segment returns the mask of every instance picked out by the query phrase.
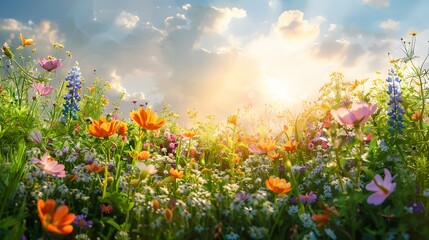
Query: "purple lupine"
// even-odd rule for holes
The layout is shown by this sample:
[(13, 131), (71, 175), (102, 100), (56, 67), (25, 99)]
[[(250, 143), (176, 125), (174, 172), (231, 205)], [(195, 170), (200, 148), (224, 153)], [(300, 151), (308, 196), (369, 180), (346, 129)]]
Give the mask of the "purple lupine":
[(81, 99), (79, 92), (79, 91), (81, 87), (81, 72), (79, 66), (74, 66), (69, 72), (65, 79), (68, 83), (67, 87), (68, 87), (69, 91), (68, 92), (64, 98), (67, 101), (63, 104), (63, 108), (64, 107), (62, 111), (63, 115), (63, 118), (68, 119), (66, 118), (70, 116), (75, 120), (77, 119), (76, 114), (76, 112), (80, 110), (78, 104), (78, 103)]
[(387, 93), (389, 94), (390, 98), (388, 103), (389, 107), (387, 114), (389, 116), (388, 125), (389, 123), (388, 131), (392, 134), (398, 133), (402, 133), (405, 126), (403, 122), (403, 116), (402, 116), (405, 112), (403, 106), (401, 105), (402, 101), (400, 85), (401, 79), (393, 69), (390, 69), (388, 75), (389, 75), (386, 80), (388, 83), (388, 89)]

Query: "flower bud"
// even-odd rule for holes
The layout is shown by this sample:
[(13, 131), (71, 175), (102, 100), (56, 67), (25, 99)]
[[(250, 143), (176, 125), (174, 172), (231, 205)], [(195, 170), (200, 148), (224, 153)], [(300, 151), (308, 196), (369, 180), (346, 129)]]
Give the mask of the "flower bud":
[(2, 51), (4, 54), (5, 55), (9, 58), (12, 59), (14, 58), (14, 56), (9, 47), (7, 43), (5, 42), (2, 48)]
[(172, 219), (173, 215), (172, 209), (171, 211), (169, 208), (166, 208), (164, 211), (164, 216), (167, 221), (170, 221)]

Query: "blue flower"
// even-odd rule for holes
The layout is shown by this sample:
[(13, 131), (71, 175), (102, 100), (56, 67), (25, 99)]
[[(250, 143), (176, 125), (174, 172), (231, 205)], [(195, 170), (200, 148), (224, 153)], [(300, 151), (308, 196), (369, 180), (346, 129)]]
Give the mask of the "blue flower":
[(65, 79), (68, 83), (67, 87), (69, 90), (65, 97), (63, 98), (67, 101), (63, 104), (63, 111), (62, 109), (63, 117), (66, 118), (70, 116), (75, 120), (77, 119), (76, 114), (76, 112), (80, 110), (78, 104), (78, 103), (81, 99), (79, 92), (82, 83), (81, 76), (81, 72), (79, 66), (74, 66), (69, 72)]
[(389, 106), (387, 114), (389, 116), (388, 125), (389, 125), (388, 130), (391, 134), (399, 133), (403, 133), (405, 126), (403, 122), (403, 115), (405, 112), (403, 107), (401, 103), (403, 102), (401, 95), (402, 93), (400, 88), (400, 84), (401, 80), (393, 69), (390, 69), (388, 75), (389, 75), (386, 80), (388, 83), (388, 88), (387, 92), (390, 97), (388, 104)]

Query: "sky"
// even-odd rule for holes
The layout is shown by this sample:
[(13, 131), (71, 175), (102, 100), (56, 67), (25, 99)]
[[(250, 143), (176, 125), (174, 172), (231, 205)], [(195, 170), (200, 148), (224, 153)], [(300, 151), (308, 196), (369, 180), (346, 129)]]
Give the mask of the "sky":
[(312, 100), (318, 96), (318, 91), (334, 71), (343, 73), (346, 80), (372, 78), (378, 70), (385, 77), (389, 66), (388, 52), (395, 57), (401, 57), (401, 37), (407, 38), (410, 31), (418, 31), (418, 47), (426, 55), (429, 25), (425, 25), (429, 2), (422, 0), (236, 0), (78, 0), (61, 1), (45, 0), (36, 1), (14, 0), (2, 0), (0, 11), (0, 39), (13, 45), (19, 42), (19, 33), (35, 40), (38, 55), (45, 56), (52, 54), (51, 45), (55, 42), (63, 44), (74, 56), (63, 67), (66, 72), (78, 61), (86, 82), (98, 77), (110, 82), (113, 88), (108, 94), (112, 101), (124, 92), (120, 108), (125, 113), (133, 107), (132, 101), (149, 104), (156, 111), (160, 111), (164, 101), (171, 105), (171, 109), (183, 118), (187, 109), (194, 109), (202, 115), (214, 114), (221, 118), (235, 113), (238, 109), (248, 106), (260, 108), (268, 104), (294, 105), (304, 100)]

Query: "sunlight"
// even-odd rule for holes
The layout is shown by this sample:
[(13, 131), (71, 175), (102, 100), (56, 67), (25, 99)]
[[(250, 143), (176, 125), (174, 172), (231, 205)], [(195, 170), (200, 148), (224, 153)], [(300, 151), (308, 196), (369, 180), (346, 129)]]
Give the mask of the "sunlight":
[(289, 81), (285, 79), (278, 79), (270, 76), (266, 76), (263, 81), (265, 88), (264, 90), (266, 95), (268, 96), (268, 100), (271, 100), (277, 102), (282, 102), (285, 104), (295, 104), (301, 102), (307, 98), (307, 94), (305, 94), (291, 93), (290, 88), (287, 83)]

